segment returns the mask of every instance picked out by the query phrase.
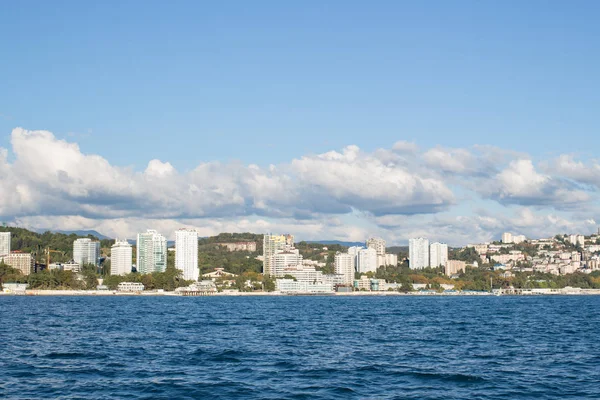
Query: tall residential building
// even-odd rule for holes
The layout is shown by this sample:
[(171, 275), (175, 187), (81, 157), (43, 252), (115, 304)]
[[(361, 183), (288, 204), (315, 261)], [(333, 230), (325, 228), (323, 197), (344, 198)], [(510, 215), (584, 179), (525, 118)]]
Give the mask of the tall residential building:
[(569, 235), (568, 240), (569, 242), (575, 246), (580, 245), (578, 246), (584, 247), (585, 243), (585, 237), (582, 235)]
[(11, 232), (0, 232), (0, 257), (5, 256), (10, 254), (11, 250)]
[(429, 243), (428, 239), (424, 238), (414, 238), (409, 240), (409, 265), (411, 269), (421, 269), (425, 268), (429, 266)]
[(366, 249), (362, 249), (358, 251), (357, 260), (356, 266), (357, 272), (361, 273), (372, 272), (376, 272), (378, 267), (377, 262), (377, 251), (373, 248), (368, 248)]
[(386, 252), (386, 242), (384, 239), (378, 238), (369, 238), (366, 242), (366, 247), (368, 248), (372, 248), (376, 250), (378, 256), (384, 256)]
[(433, 267), (446, 266), (448, 259), (448, 245), (446, 244), (436, 242), (430, 245), (430, 266)]
[(3, 262), (7, 265), (13, 268), (20, 270), (23, 275), (29, 275), (33, 271), (34, 263), (34, 259), (31, 253), (23, 253), (19, 251), (14, 251), (7, 255), (2, 258)]
[(132, 246), (125, 240), (121, 241), (117, 239), (111, 248), (111, 268), (110, 275), (126, 275), (132, 271)]
[(502, 234), (502, 243), (509, 244), (509, 243), (513, 243), (513, 238), (511, 233), (507, 232), (506, 232)]
[(198, 281), (199, 277), (198, 260), (198, 234), (196, 230), (181, 229), (175, 232), (175, 267), (183, 272), (183, 278), (186, 280)]
[(165, 237), (154, 230), (147, 230), (147, 233), (141, 233), (137, 235), (136, 261), (137, 271), (143, 274), (146, 274), (156, 272), (165, 272), (167, 261), (167, 241)]
[(263, 274), (268, 275), (274, 275), (275, 273), (273, 265), (273, 256), (277, 253), (285, 250), (286, 246), (290, 241), (293, 245), (293, 236), (289, 235), (264, 235), (263, 242)]
[(336, 274), (342, 275), (343, 283), (345, 285), (353, 285), (355, 274), (355, 256), (347, 253), (336, 253), (334, 260), (334, 268)]
[(92, 264), (98, 267), (100, 256), (100, 242), (92, 240), (88, 238), (81, 238), (75, 240), (73, 244), (73, 261), (83, 267), (86, 264)]
[(300, 254), (298, 249), (294, 249), (289, 247), (283, 251), (279, 251), (271, 257), (271, 262), (272, 272), (269, 274), (278, 277), (282, 277), (286, 275), (285, 268), (296, 268), (302, 264), (303, 256)]

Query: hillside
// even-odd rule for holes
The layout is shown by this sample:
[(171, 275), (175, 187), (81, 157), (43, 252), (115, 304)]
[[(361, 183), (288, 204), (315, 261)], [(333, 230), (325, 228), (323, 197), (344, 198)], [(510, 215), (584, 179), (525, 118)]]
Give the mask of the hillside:
[(98, 240), (98, 238), (92, 235), (83, 236), (73, 233), (69, 234), (48, 232), (39, 233), (22, 228), (12, 227), (0, 227), (0, 232), (11, 232), (11, 250), (32, 253), (36, 255), (36, 261), (40, 261), (44, 260), (46, 247), (61, 253), (52, 253), (52, 260), (58, 262), (65, 262), (72, 259), (73, 243), (77, 238), (90, 238), (94, 240)]

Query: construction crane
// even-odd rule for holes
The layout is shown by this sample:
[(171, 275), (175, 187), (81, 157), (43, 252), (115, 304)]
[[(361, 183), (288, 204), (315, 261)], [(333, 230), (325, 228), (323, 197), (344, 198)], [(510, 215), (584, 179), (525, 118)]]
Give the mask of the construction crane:
[(57, 250), (53, 250), (48, 247), (46, 250), (46, 255), (47, 257), (46, 262), (47, 260), (46, 267), (49, 271), (50, 267), (50, 254), (53, 253), (58, 253), (62, 255), (65, 253)]

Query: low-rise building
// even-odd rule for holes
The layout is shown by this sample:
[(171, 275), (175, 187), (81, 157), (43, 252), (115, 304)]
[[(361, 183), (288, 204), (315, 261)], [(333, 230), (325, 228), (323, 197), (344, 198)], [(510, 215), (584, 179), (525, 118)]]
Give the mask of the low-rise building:
[(219, 243), (220, 246), (226, 247), (228, 251), (232, 252), (235, 251), (243, 251), (254, 252), (257, 250), (257, 246), (256, 242), (248, 241), (240, 241), (242, 242), (228, 243)]
[(34, 261), (33, 256), (29, 253), (24, 253), (20, 251), (13, 251), (8, 255), (0, 258), (5, 264), (13, 268), (17, 269), (24, 275), (29, 275), (33, 270), (34, 265)]
[(121, 292), (139, 292), (144, 291), (145, 287), (142, 283), (136, 282), (122, 282), (118, 284), (117, 290)]
[(333, 285), (324, 283), (315, 283), (301, 282), (291, 279), (276, 279), (276, 290), (283, 293), (303, 293), (307, 294), (326, 293), (332, 293), (334, 289)]
[(465, 271), (466, 266), (466, 262), (465, 261), (455, 260), (448, 260), (445, 269), (445, 273), (447, 276), (451, 276)]

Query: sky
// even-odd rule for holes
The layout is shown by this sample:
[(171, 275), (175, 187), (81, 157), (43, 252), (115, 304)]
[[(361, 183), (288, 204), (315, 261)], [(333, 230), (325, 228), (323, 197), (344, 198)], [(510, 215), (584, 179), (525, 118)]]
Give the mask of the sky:
[(595, 153), (600, 146), (597, 116), (600, 103), (599, 3), (595, 1), (405, 1), (203, 2), (182, 0), (173, 2), (145, 1), (26, 1), (3, 4), (0, 20), (0, 219), (10, 225), (57, 230), (93, 229), (112, 237), (132, 238), (144, 229), (157, 229), (170, 238), (179, 227), (194, 227), (204, 236), (226, 231), (289, 232), (304, 240), (334, 239), (356, 241), (379, 235), (392, 244), (406, 244), (410, 237), (422, 236), (456, 245), (499, 239), (503, 230), (534, 237), (596, 232), (600, 223), (600, 164)]

